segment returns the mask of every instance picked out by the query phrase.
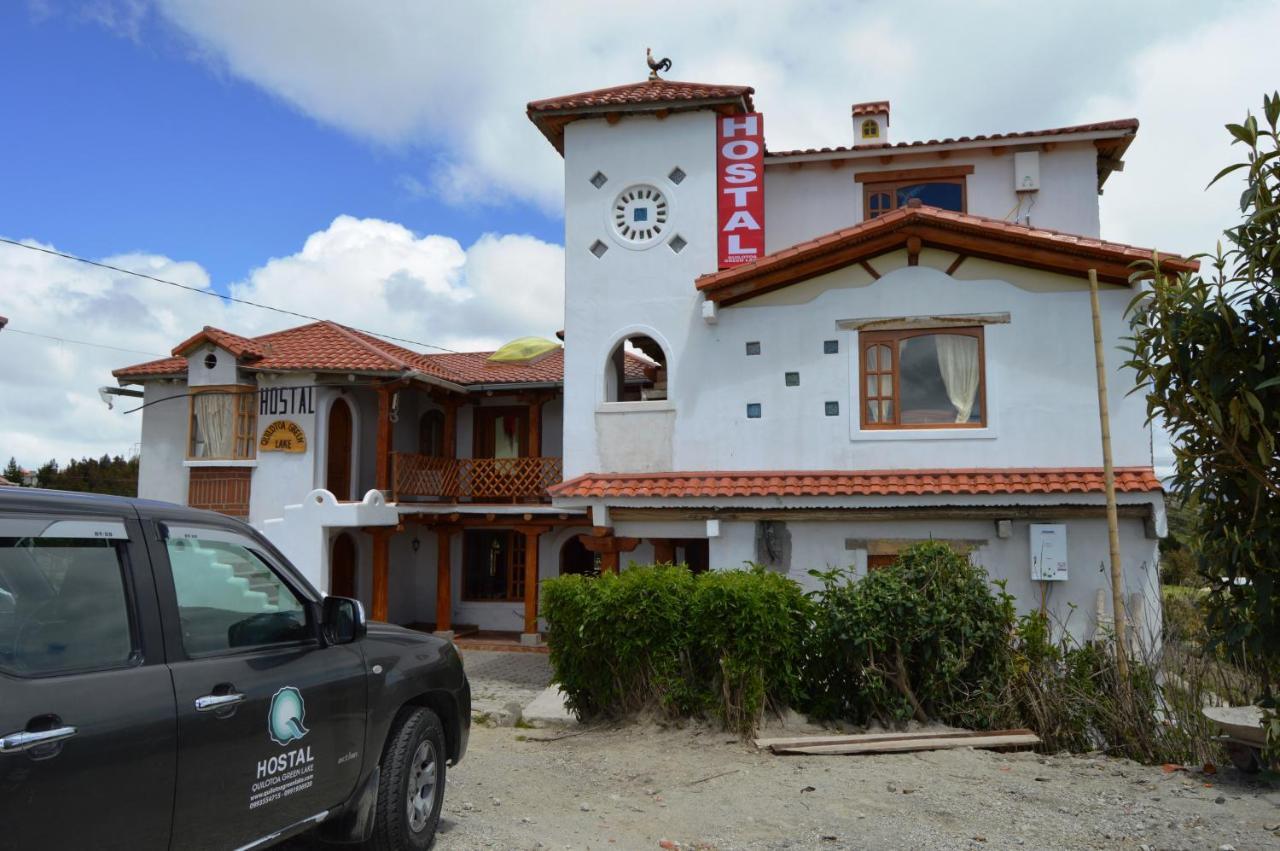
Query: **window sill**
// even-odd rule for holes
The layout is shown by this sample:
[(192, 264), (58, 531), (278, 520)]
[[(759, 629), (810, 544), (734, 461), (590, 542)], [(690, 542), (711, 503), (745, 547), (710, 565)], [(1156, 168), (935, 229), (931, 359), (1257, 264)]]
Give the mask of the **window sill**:
[(192, 468), (219, 467), (245, 467), (252, 468), (256, 467), (258, 463), (256, 459), (186, 459), (183, 463), (185, 467)]
[(645, 401), (611, 402), (599, 403), (596, 408), (596, 413), (613, 413), (675, 411), (675, 404), (670, 400), (651, 400)]
[(980, 428), (865, 429), (855, 428), (851, 435), (851, 441), (906, 441), (929, 440), (971, 440), (994, 439), (998, 437), (997, 431), (992, 425)]

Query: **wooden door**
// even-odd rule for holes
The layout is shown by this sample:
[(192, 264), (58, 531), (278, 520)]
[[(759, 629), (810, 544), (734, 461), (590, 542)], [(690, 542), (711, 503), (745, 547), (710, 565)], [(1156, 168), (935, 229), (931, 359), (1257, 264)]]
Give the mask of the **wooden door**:
[(326, 471), (326, 489), (333, 493), (338, 500), (351, 500), (352, 415), (348, 403), (340, 398), (334, 401), (330, 409), (328, 419)]
[(500, 407), (484, 408), (475, 408), (475, 428), (474, 455), (478, 458), (515, 458), (528, 456), (528, 438), (529, 424), (527, 407)]
[(333, 540), (330, 570), (330, 595), (356, 598), (356, 551), (354, 541), (349, 533), (341, 533)]

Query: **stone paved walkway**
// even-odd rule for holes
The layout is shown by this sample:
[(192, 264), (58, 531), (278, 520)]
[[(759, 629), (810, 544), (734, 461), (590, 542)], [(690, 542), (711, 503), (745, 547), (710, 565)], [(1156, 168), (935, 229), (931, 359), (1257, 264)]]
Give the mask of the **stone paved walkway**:
[(519, 710), (531, 701), (550, 684), (551, 670), (548, 657), (540, 653), (500, 652), (465, 650), (461, 654), (472, 692), (473, 717), (480, 716), (502, 725), (512, 724), (519, 716)]

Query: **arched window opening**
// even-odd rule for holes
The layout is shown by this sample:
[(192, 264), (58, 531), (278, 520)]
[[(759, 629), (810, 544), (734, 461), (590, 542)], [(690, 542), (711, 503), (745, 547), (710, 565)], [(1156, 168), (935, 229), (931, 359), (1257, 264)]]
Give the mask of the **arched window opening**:
[(595, 554), (587, 550), (578, 536), (574, 535), (565, 542), (561, 549), (559, 571), (560, 575), (599, 575), (599, 569)]
[(606, 377), (606, 401), (611, 402), (667, 400), (667, 357), (661, 346), (649, 336), (637, 335), (622, 340), (615, 347), (610, 355)]
[(879, 138), (879, 127), (877, 122), (873, 119), (867, 119), (862, 122), (861, 129), (861, 135), (863, 139), (875, 138)]
[(424, 413), (419, 420), (418, 441), (420, 454), (430, 457), (439, 457), (443, 455), (445, 421), (443, 413), (438, 410), (431, 410)]

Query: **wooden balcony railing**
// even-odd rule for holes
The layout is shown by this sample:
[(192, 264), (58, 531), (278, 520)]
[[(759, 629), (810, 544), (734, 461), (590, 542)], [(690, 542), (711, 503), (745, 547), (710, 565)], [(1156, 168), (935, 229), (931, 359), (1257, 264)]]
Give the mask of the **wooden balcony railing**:
[(395, 451), (392, 455), (394, 491), (392, 497), (396, 501), (406, 497), (432, 497), (444, 499), (481, 501), (490, 500), (548, 500), (547, 487), (562, 481), (562, 459), (558, 457), (488, 458), (449, 459)]

